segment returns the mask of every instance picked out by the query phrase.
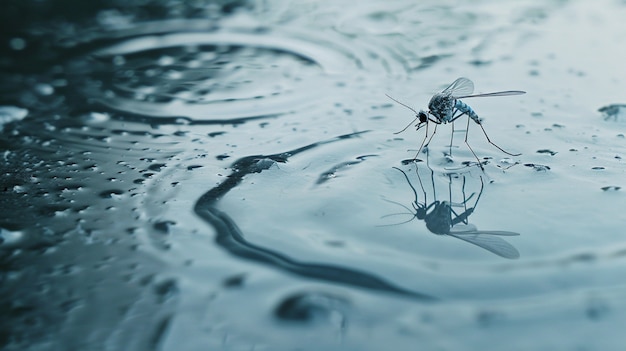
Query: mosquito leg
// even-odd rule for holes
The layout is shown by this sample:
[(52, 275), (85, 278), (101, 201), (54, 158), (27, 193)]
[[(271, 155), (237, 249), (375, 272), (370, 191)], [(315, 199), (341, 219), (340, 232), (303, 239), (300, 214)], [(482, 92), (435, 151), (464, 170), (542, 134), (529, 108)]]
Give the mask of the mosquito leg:
[(449, 154), (451, 158), (452, 156), (452, 149), (454, 134), (455, 133), (454, 122), (456, 120), (467, 113), (467, 111), (462, 111), (458, 109), (454, 109), (453, 116), (450, 121), (452, 127), (451, 142), (450, 140)]
[(480, 177), (481, 187), (478, 196), (474, 205), (474, 209), (476, 207), (481, 196), (483, 192), (484, 187), (484, 183), (481, 175)]
[(449, 148), (449, 156), (452, 157), (452, 149), (454, 134), (455, 130), (454, 126), (454, 122), (452, 122), (451, 125), (452, 130), (451, 135), (450, 143)]
[[(419, 174), (419, 170), (416, 166), (416, 174), (418, 178), (419, 183), (423, 193), (424, 197), (424, 204), (428, 203), (427, 202), (427, 197), (425, 189), (422, 182), (421, 178)], [(428, 161), (428, 158), (427, 159)]]
[(417, 203), (418, 201), (418, 196), (417, 192), (415, 188), (412, 184), (407, 175), (404, 171), (396, 167), (392, 167), (395, 169), (401, 172), (404, 176), (407, 182), (411, 188), (414, 194), (415, 201), (413, 202)]
[[(488, 142), (504, 153), (509, 155), (512, 156), (519, 156), (522, 154), (520, 153), (515, 154), (506, 151), (491, 141), (486, 132), (484, 128), (481, 123), (478, 123), (478, 124), (481, 128)], [(469, 125), (469, 120), (468, 123)]]
[[(466, 178), (464, 174), (463, 176), (462, 187), (463, 203), (464, 209), (464, 213), (467, 213), (468, 209), (467, 208), (467, 201), (470, 199), (466, 198), (465, 188), (466, 182)], [(464, 224), (468, 224), (467, 218), (466, 217), (463, 221)]]
[[(453, 122), (462, 116), (469, 113), (466, 111), (462, 111), (458, 109), (456, 109), (454, 113), (452, 118), (449, 122)], [(456, 115), (454, 115), (458, 112), (462, 112), (460, 114)]]
[(480, 168), (484, 171), (484, 168), (481, 162), (471, 147), (468, 142), (468, 135), (470, 120), (470, 118), (468, 118), (465, 136), (465, 140), (464, 141), (465, 143), (476, 159)]
[[(430, 142), (436, 133), (437, 125), (436, 123), (433, 131), (429, 139), (428, 136), (428, 125), (430, 124), (426, 124), (426, 133), (421, 145), (413, 160), (415, 161), (419, 155), (424, 146), (428, 146), (430, 143)], [(428, 138), (428, 142), (426, 142), (426, 139)]]
[(431, 172), (431, 182), (433, 189), (433, 198), (435, 202), (437, 199), (436, 193), (436, 189), (434, 181), (434, 171), (433, 169), (429, 167), (429, 168)]
[(452, 182), (451, 178), (452, 176), (451, 174), (447, 174), (448, 178), (449, 196), (449, 200), (450, 208), (452, 208), (452, 193), (451, 186)]
[(427, 138), (428, 138), (428, 128), (429, 124), (427, 122), (425, 130), (425, 135), (419, 148), (413, 160), (414, 161), (416, 161), (425, 143)]

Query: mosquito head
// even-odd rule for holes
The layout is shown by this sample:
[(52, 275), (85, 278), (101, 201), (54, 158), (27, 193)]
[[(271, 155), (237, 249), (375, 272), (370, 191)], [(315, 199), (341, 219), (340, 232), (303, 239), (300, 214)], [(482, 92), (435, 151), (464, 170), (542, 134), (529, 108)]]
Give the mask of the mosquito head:
[(422, 110), (420, 110), (416, 115), (416, 116), (415, 120), (419, 120), (419, 122), (414, 126), (416, 126), (416, 130), (420, 130), (423, 127), (427, 125), (429, 120), (428, 117), (428, 112), (426, 112)]
[(420, 123), (427, 123), (428, 121), (428, 116), (426, 112), (422, 110), (420, 110), (417, 115), (417, 116), (419, 119)]

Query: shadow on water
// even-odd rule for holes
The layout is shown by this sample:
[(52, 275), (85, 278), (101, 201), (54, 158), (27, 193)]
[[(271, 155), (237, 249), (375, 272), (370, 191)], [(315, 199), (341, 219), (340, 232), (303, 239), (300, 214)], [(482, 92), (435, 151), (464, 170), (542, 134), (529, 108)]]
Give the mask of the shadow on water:
[[(398, 202), (387, 200), (404, 208), (409, 212), (389, 214), (382, 217), (389, 217), (397, 215), (411, 215), (410, 219), (393, 225), (407, 223), (416, 219), (424, 221), (428, 230), (434, 234), (450, 236), (472, 244), (491, 252), (501, 257), (509, 259), (517, 259), (520, 255), (518, 250), (499, 236), (516, 236), (520, 233), (505, 231), (480, 230), (474, 225), (469, 222), (469, 217), (473, 214), (477, 207), (484, 190), (483, 176), (479, 176), (480, 184), (473, 184), (479, 190), (472, 192), (468, 197), (466, 187), (468, 185), (466, 173), (444, 173), (448, 180), (447, 194), (437, 194), (437, 188), (434, 177), (435, 172), (428, 166), (420, 167), (416, 165), (415, 172), (419, 183), (423, 201), (419, 200), (418, 192), (406, 172), (398, 168), (393, 168), (402, 173), (414, 195), (414, 200), (410, 208)], [(429, 173), (431, 196), (431, 202), (429, 203), (428, 197), (420, 171)], [(453, 183), (460, 183), (460, 201), (453, 203)], [(468, 205), (475, 196), (472, 206)]]
[(321, 145), (346, 139), (356, 137), (365, 132), (357, 132), (340, 136), (325, 141), (314, 143), (292, 150), (276, 154), (247, 156), (236, 161), (230, 166), (233, 171), (226, 180), (202, 195), (195, 205), (194, 212), (212, 225), (217, 230), (216, 243), (230, 253), (239, 257), (267, 264), (272, 266), (304, 277), (381, 291), (404, 295), (423, 300), (435, 300), (435, 298), (423, 293), (406, 290), (372, 274), (354, 269), (332, 265), (300, 262), (278, 251), (256, 245), (246, 240), (242, 232), (228, 214), (218, 210), (216, 206), (222, 197), (239, 185), (246, 175), (263, 172), (276, 163), (285, 163), (291, 157)]

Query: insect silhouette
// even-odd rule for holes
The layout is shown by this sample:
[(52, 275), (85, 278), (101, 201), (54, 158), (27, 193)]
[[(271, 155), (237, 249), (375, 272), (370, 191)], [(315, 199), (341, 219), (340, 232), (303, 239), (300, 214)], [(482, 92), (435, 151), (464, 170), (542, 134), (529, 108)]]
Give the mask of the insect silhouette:
[[(425, 202), (419, 202), (418, 193), (405, 172), (399, 168), (393, 167), (395, 169), (402, 172), (414, 195), (414, 200), (410, 208), (398, 202), (385, 200), (405, 208), (409, 213), (399, 213), (382, 216), (383, 218), (395, 215), (409, 214), (412, 216), (409, 220), (391, 225), (396, 225), (410, 222), (415, 219), (423, 220), (428, 230), (434, 234), (451, 236), (482, 248), (504, 258), (511, 259), (519, 258), (519, 252), (510, 243), (499, 237), (504, 236), (516, 236), (520, 234), (508, 231), (488, 231), (478, 230), (476, 226), (469, 223), (469, 217), (474, 211), (483, 192), (484, 186), (481, 176), (481, 186), (473, 206), (468, 208), (468, 203), (477, 193), (466, 196), (465, 189), (465, 175), (462, 176), (462, 191), (463, 201), (459, 203), (452, 202), (451, 174), (448, 174), (449, 180), (448, 199), (442, 201), (437, 199), (435, 191), (434, 174), (431, 168), (431, 180), (433, 188), (434, 201), (428, 204), (425, 190), (418, 169), (416, 171)], [(462, 207), (464, 212), (458, 213), (452, 207)]]
[[(411, 107), (387, 95), (390, 99), (414, 112), (416, 116), (406, 127), (394, 134), (402, 133), (416, 121), (420, 121), (415, 126), (417, 131), (425, 126), (426, 132), (419, 149), (414, 159), (415, 161), (424, 146), (429, 144), (435, 134), (438, 125), (450, 123), (452, 127), (452, 135), (450, 143), (450, 155), (451, 151), (454, 131), (454, 122), (464, 115), (468, 116), (464, 142), (478, 162), (482, 170), (483, 165), (467, 141), (470, 119), (479, 125), (488, 142), (504, 153), (513, 156), (517, 156), (522, 155), (506, 151), (491, 141), (485, 130), (479, 117), (475, 111), (468, 105), (459, 99), (465, 98), (482, 97), (508, 96), (525, 94), (525, 91), (512, 90), (472, 95), (474, 89), (474, 85), (472, 81), (462, 77), (457, 79), (441, 92), (434, 95), (430, 100), (428, 106), (428, 111), (417, 111)], [(429, 121), (435, 124), (433, 132), (429, 139), (428, 130)]]

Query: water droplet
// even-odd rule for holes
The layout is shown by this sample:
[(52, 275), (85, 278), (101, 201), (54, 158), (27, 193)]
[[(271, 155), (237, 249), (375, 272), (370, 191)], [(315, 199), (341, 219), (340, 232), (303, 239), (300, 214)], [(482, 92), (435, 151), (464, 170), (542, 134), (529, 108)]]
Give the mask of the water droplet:
[(25, 40), (21, 38), (17, 37), (16, 38), (12, 38), (9, 43), (10, 46), (12, 50), (19, 51), (25, 49), (27, 44)]
[(126, 63), (126, 59), (122, 56), (119, 55), (114, 57), (112, 61), (114, 65), (119, 66), (124, 65)]
[(11, 245), (18, 243), (23, 237), (23, 233), (20, 231), (12, 231), (2, 228), (0, 228), (0, 246)]
[(591, 320), (598, 320), (604, 318), (610, 311), (608, 304), (604, 300), (597, 297), (593, 297), (587, 301), (587, 305), (585, 311), (587, 317)]
[(103, 191), (98, 195), (102, 198), (113, 198), (120, 195), (124, 194), (124, 191), (119, 189), (112, 189)]
[(174, 297), (178, 292), (178, 287), (177, 283), (175, 279), (170, 278), (154, 284), (154, 292), (156, 295), (159, 303), (162, 303)]
[(161, 65), (162, 66), (167, 66), (171, 65), (175, 63), (175, 59), (173, 57), (169, 56), (162, 56), (157, 60), (157, 64)]
[(101, 123), (106, 122), (110, 120), (110, 115), (107, 113), (92, 112), (83, 116), (82, 119), (87, 123)]
[(157, 172), (162, 170), (162, 169), (167, 166), (163, 163), (156, 163), (158, 164), (153, 164), (148, 167), (149, 170), (153, 171), (157, 171)]
[(170, 226), (174, 225), (177, 223), (175, 221), (167, 220), (165, 221), (161, 221), (157, 222), (153, 225), (154, 229), (155, 229), (160, 232), (165, 234), (169, 233)]
[(51, 85), (42, 83), (38, 83), (40, 84), (36, 84), (34, 88), (35, 90), (39, 95), (46, 96), (52, 95), (54, 93), (54, 89)]
[(240, 274), (234, 275), (225, 279), (224, 279), (223, 283), (224, 287), (231, 288), (241, 288), (243, 285), (247, 274), (244, 273)]
[(0, 106), (0, 131), (2, 131), (5, 124), (12, 122), (21, 120), (28, 115), (28, 110), (21, 108), (13, 106)]
[(547, 153), (551, 155), (552, 156), (556, 155), (558, 152), (553, 151), (548, 149), (541, 149), (536, 151), (538, 153)]
[(341, 297), (326, 293), (309, 292), (297, 293), (287, 297), (277, 306), (274, 313), (279, 319), (296, 322), (309, 322), (335, 319), (332, 317), (339, 317), (342, 321), (344, 318), (342, 311), (346, 309), (348, 304), (347, 300)]
[(527, 163), (529, 164), (524, 164), (524, 166), (533, 168), (536, 171), (540, 172), (544, 172), (550, 170), (550, 167), (545, 165), (534, 164), (532, 163)]

